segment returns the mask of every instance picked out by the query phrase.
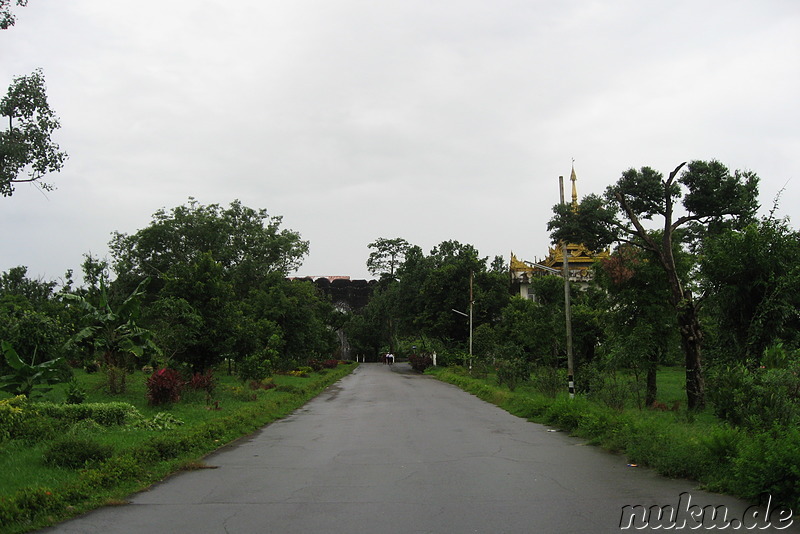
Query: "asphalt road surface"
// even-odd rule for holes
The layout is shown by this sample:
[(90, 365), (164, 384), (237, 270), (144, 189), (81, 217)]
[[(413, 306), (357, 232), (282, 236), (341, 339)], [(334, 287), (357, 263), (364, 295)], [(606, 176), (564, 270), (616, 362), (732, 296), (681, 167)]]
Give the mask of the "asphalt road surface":
[[(622, 514), (626, 505), (644, 517), (643, 506), (674, 507), (674, 526), (702, 531), (712, 524), (698, 510), (707, 505), (728, 513), (716, 529), (745, 531), (746, 526), (766, 526), (767, 517), (745, 516), (746, 502), (697, 490), (693, 482), (664, 479), (645, 469), (629, 466), (624, 456), (610, 454), (542, 425), (529, 423), (454, 387), (412, 372), (407, 365), (365, 364), (292, 415), (205, 458), (207, 463), (218, 468), (182, 473), (132, 497), (128, 505), (104, 508), (45, 530), (51, 532), (88, 534), (157, 533), (376, 533), (593, 533), (620, 532), (620, 521), (632, 531), (659, 525), (651, 513), (647, 523)], [(693, 523), (692, 517), (702, 518), (707, 523)], [(668, 507), (662, 519), (671, 521)], [(796, 524), (781, 532), (796, 532)]]

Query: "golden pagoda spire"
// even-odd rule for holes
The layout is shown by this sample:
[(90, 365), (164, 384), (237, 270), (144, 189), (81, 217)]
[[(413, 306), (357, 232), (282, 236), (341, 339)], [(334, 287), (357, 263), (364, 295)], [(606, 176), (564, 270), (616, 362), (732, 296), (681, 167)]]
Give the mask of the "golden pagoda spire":
[(572, 208), (575, 212), (578, 207), (578, 198), (576, 186), (576, 179), (577, 181), (576, 174), (574, 168), (574, 161), (573, 159), (572, 169), (570, 179), (572, 183)]

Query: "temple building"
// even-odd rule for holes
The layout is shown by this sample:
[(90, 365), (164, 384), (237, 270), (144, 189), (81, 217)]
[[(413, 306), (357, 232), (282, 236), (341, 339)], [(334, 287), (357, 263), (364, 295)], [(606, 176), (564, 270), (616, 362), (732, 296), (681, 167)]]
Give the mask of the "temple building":
[[(564, 263), (563, 244), (549, 248), (548, 254), (542, 261), (535, 258), (532, 262), (518, 259), (515, 254), (511, 252), (510, 269), (511, 280), (514, 291), (524, 298), (535, 300), (535, 296), (531, 291), (531, 282), (533, 277), (557, 274), (562, 273)], [(609, 250), (597, 253), (580, 244), (568, 243), (567, 248), (567, 261), (570, 282), (581, 288), (589, 287), (593, 279), (593, 273), (591, 268), (596, 260), (609, 257)], [(578, 210), (578, 198), (576, 184), (576, 174), (573, 166), (570, 178), (572, 185), (572, 210)], [(554, 273), (546, 268), (555, 269), (559, 273)]]

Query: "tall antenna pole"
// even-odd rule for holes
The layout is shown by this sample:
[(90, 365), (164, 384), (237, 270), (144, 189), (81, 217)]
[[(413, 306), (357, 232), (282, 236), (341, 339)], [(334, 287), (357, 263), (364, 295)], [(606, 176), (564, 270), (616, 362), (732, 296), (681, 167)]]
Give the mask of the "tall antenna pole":
[[(568, 385), (570, 398), (574, 398), (575, 391), (574, 380), (573, 354), (572, 337), (571, 310), (570, 283), (570, 279), (567, 241), (562, 242), (562, 274), (564, 281), (565, 303), (566, 341), (566, 347), (568, 367)], [(560, 198), (561, 205), (565, 205), (564, 183), (563, 176), (559, 176)]]

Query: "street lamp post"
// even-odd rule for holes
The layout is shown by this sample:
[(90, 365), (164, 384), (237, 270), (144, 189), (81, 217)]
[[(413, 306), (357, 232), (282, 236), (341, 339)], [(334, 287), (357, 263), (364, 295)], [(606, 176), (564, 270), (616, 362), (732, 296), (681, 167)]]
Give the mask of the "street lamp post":
[(465, 317), (469, 318), (469, 369), (471, 372), (472, 366), (472, 305), (470, 305), (470, 313), (468, 314), (456, 309), (450, 309), (454, 312)]
[(568, 265), (566, 255), (566, 245), (564, 248), (564, 260), (563, 262), (566, 267), (560, 271), (557, 269), (540, 264), (523, 260), (525, 264), (551, 272), (560, 275), (564, 279), (565, 291), (565, 312), (566, 334), (566, 342), (568, 365), (568, 387), (570, 398), (574, 398), (575, 391), (573, 361), (572, 338), (571, 309), (570, 285)]

